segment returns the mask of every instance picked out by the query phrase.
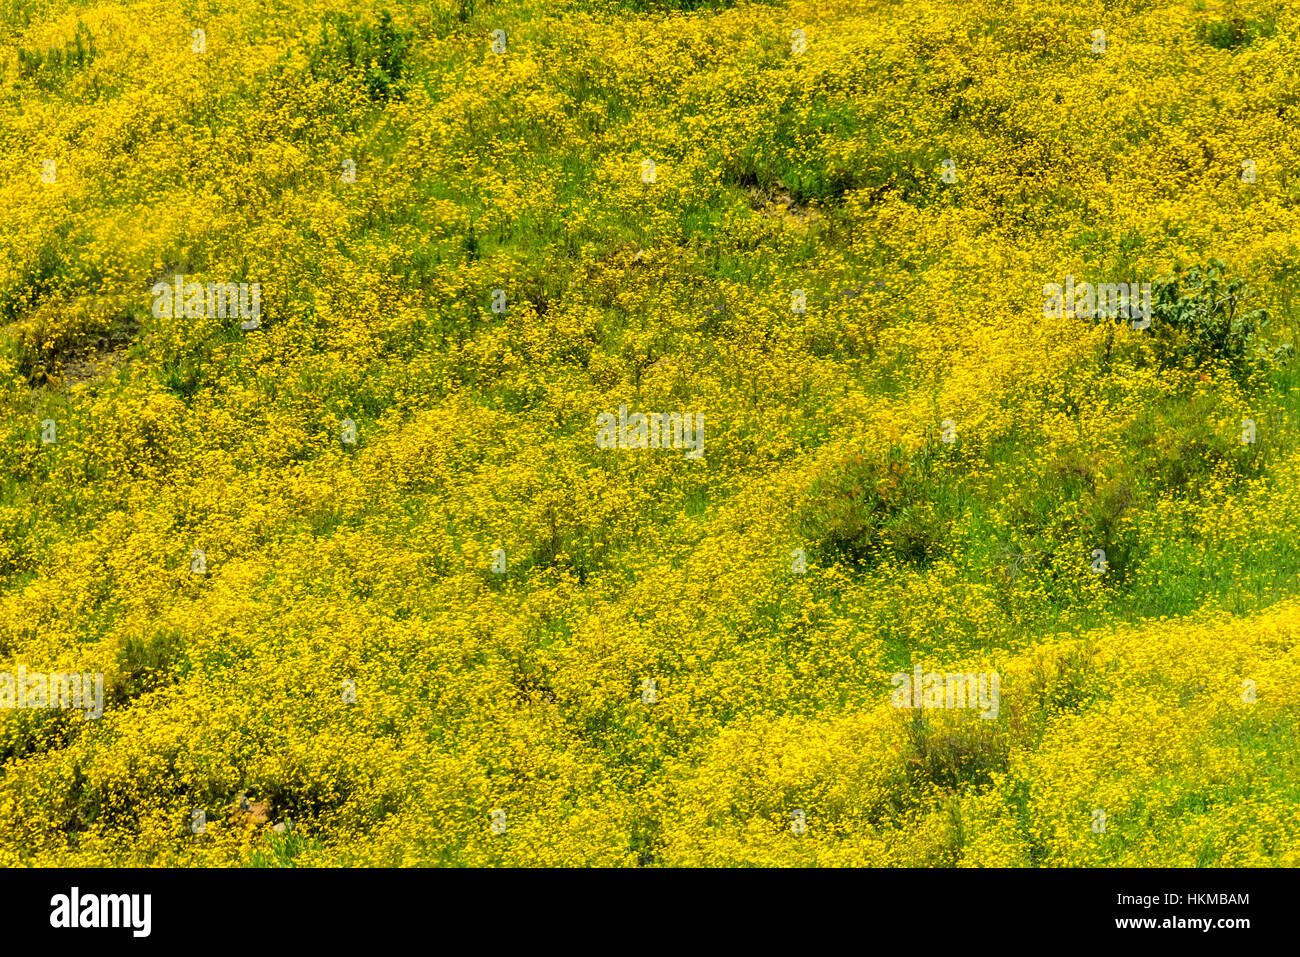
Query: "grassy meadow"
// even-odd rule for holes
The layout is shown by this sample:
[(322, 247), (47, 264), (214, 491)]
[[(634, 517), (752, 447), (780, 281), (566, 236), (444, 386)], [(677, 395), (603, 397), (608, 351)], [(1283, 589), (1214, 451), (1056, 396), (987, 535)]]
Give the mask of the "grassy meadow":
[[(780, 2), (145, 0), (0, 0), (0, 672), (103, 673), (103, 716), (11, 699), (0, 711), (0, 866), (1300, 866), (1300, 372), (1292, 359), (1300, 308), (1300, 2), (819, 0)], [(999, 676), (996, 716), (962, 708), (896, 708), (894, 676), (915, 670)], [(703, 450), (601, 448), (597, 420), (621, 411), (695, 414)], [(1151, 283), (1150, 325), (1045, 307), (1048, 285)], [(187, 283), (259, 285), (259, 318), (190, 307)], [(185, 302), (152, 291), (180, 281)]]

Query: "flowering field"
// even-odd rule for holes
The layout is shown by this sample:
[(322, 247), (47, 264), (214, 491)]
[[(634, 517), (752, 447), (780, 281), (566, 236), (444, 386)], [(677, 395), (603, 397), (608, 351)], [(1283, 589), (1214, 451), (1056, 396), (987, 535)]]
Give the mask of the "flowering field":
[(1300, 2), (821, 0), (788, 3), (438, 0), (431, 3), (0, 0), (0, 865), (1300, 866), (1300, 376), (1291, 357), (1300, 309)]

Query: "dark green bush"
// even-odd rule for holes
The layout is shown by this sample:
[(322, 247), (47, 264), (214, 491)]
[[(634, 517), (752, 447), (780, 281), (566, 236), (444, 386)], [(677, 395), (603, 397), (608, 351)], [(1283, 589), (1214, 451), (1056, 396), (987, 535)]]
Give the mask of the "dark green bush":
[(1247, 307), (1256, 292), (1241, 279), (1226, 279), (1226, 265), (1212, 258), (1206, 266), (1187, 269), (1176, 267), (1172, 275), (1153, 284), (1150, 333), (1161, 366), (1168, 368), (1195, 368), (1209, 363), (1226, 367), (1237, 379), (1244, 379), (1267, 362), (1268, 356), (1262, 345), (1261, 332), (1270, 319), (1266, 309)]
[(1247, 45), (1260, 36), (1272, 36), (1276, 31), (1275, 21), (1270, 17), (1263, 20), (1243, 19), (1238, 17), (1230, 20), (1216, 21), (1202, 21), (1197, 26), (1197, 38), (1217, 49), (1228, 50)]
[(867, 566), (885, 555), (922, 567), (934, 559), (941, 549), (948, 523), (948, 506), (952, 498), (936, 468), (937, 450), (928, 448), (910, 458), (896, 445), (881, 455), (854, 454), (816, 478), (809, 491), (809, 500), (800, 518), (800, 535), (810, 543), (819, 559)]
[(406, 67), (415, 31), (401, 30), (394, 25), (389, 10), (380, 11), (378, 24), (368, 24), (346, 13), (328, 13), (322, 22), (320, 39), (311, 51), (309, 71), (313, 77), (339, 81), (351, 78), (360, 79), (371, 101), (384, 101), (403, 98)]

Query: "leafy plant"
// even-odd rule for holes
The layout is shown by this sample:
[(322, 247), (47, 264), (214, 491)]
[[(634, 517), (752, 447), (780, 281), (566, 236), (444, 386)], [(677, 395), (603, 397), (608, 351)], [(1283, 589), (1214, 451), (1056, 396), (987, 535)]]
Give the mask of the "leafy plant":
[(1269, 37), (1276, 33), (1276, 23), (1270, 16), (1262, 20), (1246, 19), (1235, 17), (1229, 20), (1217, 21), (1203, 21), (1197, 25), (1197, 38), (1218, 50), (1229, 50), (1249, 44), (1259, 36)]
[(359, 76), (371, 101), (403, 99), (406, 68), (415, 32), (395, 27), (390, 11), (382, 10), (377, 24), (366, 23), (346, 13), (329, 13), (322, 22), (320, 39), (311, 52), (309, 71), (313, 77), (338, 80)]
[(1267, 355), (1258, 347), (1262, 330), (1269, 321), (1268, 310), (1246, 306), (1256, 292), (1241, 278), (1227, 279), (1227, 267), (1219, 260), (1211, 258), (1206, 266), (1176, 267), (1172, 275), (1155, 283), (1152, 294), (1151, 332), (1157, 355), (1162, 367), (1191, 368), (1211, 363), (1226, 366), (1237, 379), (1244, 379), (1257, 369)]
[(123, 702), (175, 680), (189, 669), (182, 636), (176, 631), (165, 631), (149, 637), (128, 637), (119, 649), (118, 660), (121, 682), (113, 690), (113, 699)]
[(942, 509), (936, 504), (933, 450), (909, 458), (900, 447), (893, 446), (881, 455), (855, 454), (844, 460), (838, 468), (825, 472), (813, 482), (808, 505), (801, 518), (801, 534), (818, 544), (818, 550), (825, 558), (845, 560), (853, 564), (869, 564), (886, 552), (907, 563), (925, 565), (937, 555), (941, 542)]
[(908, 748), (904, 756), (911, 780), (946, 789), (958, 788), (964, 785), (984, 787), (991, 783), (993, 774), (1006, 771), (1009, 754), (1009, 748), (1005, 732), (997, 723), (977, 718), (944, 727), (937, 727), (920, 711), (916, 711), (907, 725)]
[(19, 49), (17, 55), (19, 77), (34, 80), (38, 88), (48, 91), (53, 89), (68, 75), (87, 66), (95, 57), (97, 53), (91, 31), (79, 20), (73, 39), (62, 47), (52, 47), (44, 51)]

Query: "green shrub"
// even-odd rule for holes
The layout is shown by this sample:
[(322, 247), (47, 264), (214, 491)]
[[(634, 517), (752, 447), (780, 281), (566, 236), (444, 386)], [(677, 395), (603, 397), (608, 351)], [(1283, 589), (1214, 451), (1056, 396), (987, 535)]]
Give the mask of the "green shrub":
[(922, 711), (916, 711), (908, 723), (908, 744), (904, 756), (912, 786), (923, 783), (944, 789), (958, 789), (965, 785), (980, 788), (991, 785), (993, 773), (1004, 773), (1008, 768), (1009, 747), (1005, 730), (999, 722), (979, 717), (973, 717), (952, 726), (937, 728)]
[(1241, 279), (1227, 279), (1225, 264), (1212, 258), (1206, 267), (1175, 268), (1173, 275), (1155, 283), (1152, 291), (1151, 338), (1162, 368), (1193, 368), (1208, 364), (1224, 365), (1237, 379), (1245, 379), (1268, 359), (1261, 346), (1261, 331), (1270, 319), (1266, 309), (1246, 307), (1256, 292)]
[(1186, 496), (1217, 470), (1226, 468), (1239, 475), (1250, 475), (1256, 470), (1254, 450), (1241, 444), (1235, 423), (1222, 424), (1225, 415), (1212, 397), (1198, 395), (1184, 399), (1171, 399), (1155, 404), (1150, 413), (1137, 418), (1128, 431), (1127, 446), (1129, 450), (1126, 464), (1131, 471), (1140, 477), (1144, 492), (1151, 494), (1169, 493)]
[(1255, 38), (1273, 36), (1276, 31), (1275, 21), (1270, 16), (1262, 20), (1244, 19), (1237, 17), (1230, 20), (1216, 21), (1203, 21), (1197, 24), (1197, 38), (1217, 49), (1228, 50), (1250, 44)]
[(328, 13), (322, 22), (320, 40), (311, 51), (309, 71), (313, 77), (337, 80), (359, 78), (364, 85), (368, 98), (375, 102), (403, 98), (407, 60), (411, 50), (414, 31), (402, 30), (394, 26), (391, 14), (386, 10), (380, 12), (378, 24), (371, 25), (345, 13)]
[(73, 40), (61, 47), (52, 47), (45, 51), (18, 49), (17, 54), (19, 77), (33, 81), (38, 88), (49, 91), (57, 87), (67, 76), (87, 66), (97, 56), (94, 41), (89, 29), (79, 20)]
[(931, 447), (910, 458), (896, 445), (884, 453), (873, 455), (857, 453), (815, 478), (809, 493), (809, 502), (800, 519), (800, 535), (812, 543), (819, 559), (842, 560), (857, 565), (871, 564), (886, 553), (911, 564), (924, 566), (935, 558), (941, 546), (947, 521), (943, 484), (935, 469), (936, 451)]
[(1080, 713), (1103, 693), (1104, 686), (1096, 658), (1096, 650), (1091, 644), (1072, 644), (1054, 656), (1036, 661), (1025, 696), (1027, 701), (1032, 702), (1040, 720), (1040, 730), (1048, 715), (1061, 712)]
[(147, 638), (127, 637), (119, 649), (118, 660), (120, 679), (110, 691), (110, 698), (117, 704), (123, 704), (148, 691), (155, 690), (177, 680), (189, 667), (183, 637), (176, 631), (164, 631)]

